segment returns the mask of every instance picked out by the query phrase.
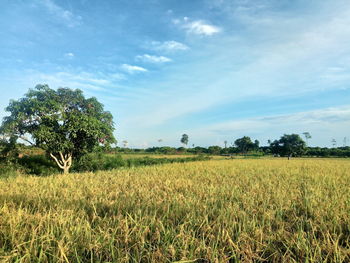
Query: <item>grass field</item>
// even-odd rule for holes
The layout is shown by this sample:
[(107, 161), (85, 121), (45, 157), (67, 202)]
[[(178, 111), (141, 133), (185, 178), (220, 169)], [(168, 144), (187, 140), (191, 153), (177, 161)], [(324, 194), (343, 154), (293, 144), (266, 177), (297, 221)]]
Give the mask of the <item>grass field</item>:
[(164, 165), (123, 169), (115, 171), (80, 174), (60, 175), (42, 178), (23, 176), (0, 180), (0, 262), (208, 262), (350, 262), (350, 160), (306, 159), (259, 159), (254, 160), (226, 160)]
[(153, 158), (183, 158), (194, 157), (197, 155), (187, 154), (128, 154), (122, 153), (121, 156), (125, 159), (129, 159), (142, 158), (146, 157)]

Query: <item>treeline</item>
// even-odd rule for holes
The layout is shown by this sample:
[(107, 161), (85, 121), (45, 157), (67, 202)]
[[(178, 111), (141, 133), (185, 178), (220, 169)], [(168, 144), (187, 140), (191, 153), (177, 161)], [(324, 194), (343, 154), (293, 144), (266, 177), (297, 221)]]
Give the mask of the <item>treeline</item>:
[[(225, 140), (225, 147), (216, 146), (200, 147), (199, 146), (190, 148), (181, 147), (177, 148), (167, 146), (161, 147), (154, 147), (143, 150), (141, 149), (115, 148), (114, 151), (134, 153), (138, 153), (142, 152), (149, 153), (174, 154), (182, 154), (186, 153), (195, 154), (228, 155), (268, 155), (288, 157), (299, 157), (303, 156), (308, 157), (350, 157), (350, 147), (327, 148), (313, 147), (307, 147), (305, 141), (297, 134), (284, 134), (280, 139), (272, 141), (268, 140), (269, 146), (260, 146), (260, 142), (257, 140), (253, 141), (250, 137), (246, 136), (236, 139), (234, 143), (231, 147), (226, 147), (227, 143)], [(307, 132), (308, 137), (305, 138), (312, 138)]]
[(346, 147), (329, 148), (313, 147), (308, 147), (307, 149), (306, 156), (315, 157), (350, 157), (350, 147), (348, 146)]
[[(221, 155), (257, 155), (261, 156), (268, 155), (279, 155), (274, 153), (270, 146), (262, 146), (244, 153), (237, 147), (232, 146), (230, 147), (211, 146), (207, 147), (199, 147), (199, 146), (191, 148), (162, 146), (164, 147), (151, 147), (146, 149), (130, 148), (114, 148), (110, 151), (114, 152), (134, 154), (150, 153), (153, 154), (167, 154), (171, 155), (176, 154), (198, 154)], [(311, 157), (350, 157), (350, 147), (348, 146), (346, 147), (329, 148), (325, 147), (306, 147), (304, 153), (298, 156)]]

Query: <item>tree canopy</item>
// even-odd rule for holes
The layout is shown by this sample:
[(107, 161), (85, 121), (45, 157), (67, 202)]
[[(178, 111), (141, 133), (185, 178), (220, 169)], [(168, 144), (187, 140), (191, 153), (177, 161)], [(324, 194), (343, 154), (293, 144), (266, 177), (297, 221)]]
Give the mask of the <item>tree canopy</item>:
[(289, 135), (285, 134), (278, 140), (273, 141), (270, 145), (271, 151), (273, 154), (277, 154), (282, 156), (286, 156), (289, 158), (288, 159), (293, 156), (298, 156), (302, 155), (305, 151), (306, 147), (306, 144), (298, 134), (291, 134)]
[(238, 139), (234, 141), (234, 143), (238, 149), (241, 153), (246, 153), (249, 151), (254, 150), (259, 148), (259, 141), (257, 140), (253, 141), (255, 142), (253, 143), (250, 137), (246, 136), (243, 137)]
[[(34, 89), (30, 89), (28, 93), (22, 98), (18, 100), (11, 100), (9, 105), (6, 109), (10, 116), (5, 117), (0, 129), (0, 133), (7, 137), (14, 138), (20, 138), (43, 149), (56, 161), (57, 165), (67, 174), (72, 164), (72, 158), (78, 158), (87, 153), (92, 151), (97, 145), (108, 145), (115, 142), (113, 134), (114, 129), (113, 118), (110, 112), (104, 111), (103, 106), (96, 98), (85, 98), (82, 91), (78, 89), (74, 90), (67, 88), (60, 88), (56, 90), (51, 89), (48, 85), (37, 85)], [(28, 134), (31, 138), (25, 138)]]
[(187, 134), (183, 134), (180, 141), (181, 141), (182, 144), (187, 145), (189, 140), (189, 136)]

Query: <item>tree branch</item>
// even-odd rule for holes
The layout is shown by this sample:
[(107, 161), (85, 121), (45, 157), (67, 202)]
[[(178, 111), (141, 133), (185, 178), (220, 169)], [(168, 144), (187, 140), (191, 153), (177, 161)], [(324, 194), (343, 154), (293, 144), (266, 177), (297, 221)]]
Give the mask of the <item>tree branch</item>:
[(61, 169), (64, 169), (64, 166), (62, 165), (61, 164), (57, 158), (51, 153), (50, 154), (50, 155), (56, 162)]
[(18, 138), (23, 140), (29, 143), (33, 146), (35, 146), (35, 144), (30, 141), (26, 138), (22, 136), (19, 136)]

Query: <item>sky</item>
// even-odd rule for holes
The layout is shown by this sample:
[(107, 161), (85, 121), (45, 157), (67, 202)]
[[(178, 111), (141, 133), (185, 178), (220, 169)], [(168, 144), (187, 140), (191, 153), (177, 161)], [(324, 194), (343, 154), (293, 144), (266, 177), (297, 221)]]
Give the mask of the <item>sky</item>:
[(189, 145), (202, 146), (232, 144), (237, 138), (248, 136), (264, 145), (270, 140), (277, 139), (284, 134), (309, 132), (312, 137), (307, 143), (311, 146), (331, 147), (333, 138), (337, 141), (337, 146), (350, 145), (350, 0), (344, 0), (118, 0), (100, 1), (84, 0), (0, 0), (0, 118), (6, 116), (5, 108), (11, 99), (19, 99), (30, 89), (39, 84), (48, 84), (51, 88), (66, 87), (83, 90), (86, 97), (96, 97), (114, 117), (116, 137), (120, 144), (127, 139), (129, 147), (180, 146), (181, 134), (189, 134)]

